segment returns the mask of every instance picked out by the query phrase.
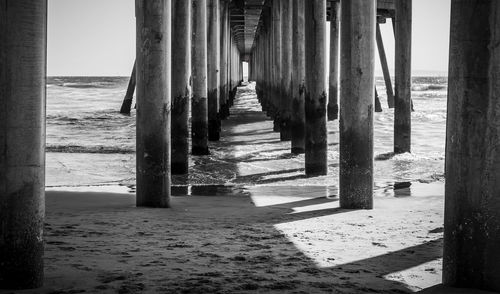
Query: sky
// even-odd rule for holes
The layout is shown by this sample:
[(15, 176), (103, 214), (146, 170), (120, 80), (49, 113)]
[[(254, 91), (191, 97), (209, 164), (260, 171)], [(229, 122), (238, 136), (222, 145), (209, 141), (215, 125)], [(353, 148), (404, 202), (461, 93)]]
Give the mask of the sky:
[[(135, 51), (135, 31), (134, 0), (48, 0), (49, 4), (48, 27), (48, 76), (129, 76), (133, 66)], [(450, 0), (413, 0), (412, 68), (415, 75), (424, 74), (446, 74), (448, 67), (449, 34), (450, 18)], [(394, 37), (390, 20), (381, 27), (390, 69), (394, 68)], [(380, 73), (380, 64), (377, 54), (376, 71)]]

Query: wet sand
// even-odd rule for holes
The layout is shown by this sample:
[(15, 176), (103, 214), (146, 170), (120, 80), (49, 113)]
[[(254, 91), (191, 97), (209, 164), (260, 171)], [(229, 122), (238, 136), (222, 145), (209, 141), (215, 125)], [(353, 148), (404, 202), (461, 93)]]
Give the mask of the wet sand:
[[(134, 161), (132, 154), (78, 154), (48, 153), (48, 184), (45, 233), (46, 243), (46, 284), (44, 288), (31, 291), (0, 291), (0, 293), (293, 293), (409, 293), (427, 289), (428, 293), (477, 293), (467, 290), (462, 292), (437, 286), (441, 281), (443, 220), (443, 182), (439, 180), (413, 181), (410, 186), (379, 184), (375, 198), (375, 209), (369, 212), (339, 209), (335, 174), (318, 178), (303, 177), (302, 157), (290, 156), (285, 143), (279, 142), (279, 135), (269, 130), (272, 126), (263, 113), (257, 111), (258, 105), (251, 87), (241, 88), (231, 119), (224, 123), (224, 140), (213, 145), (211, 158), (194, 158), (191, 164), (194, 171), (189, 179), (175, 178), (173, 209), (143, 209), (134, 207), (133, 176)], [(337, 133), (332, 130), (330, 143), (335, 145)], [(335, 171), (337, 164), (331, 163), (330, 168)]]

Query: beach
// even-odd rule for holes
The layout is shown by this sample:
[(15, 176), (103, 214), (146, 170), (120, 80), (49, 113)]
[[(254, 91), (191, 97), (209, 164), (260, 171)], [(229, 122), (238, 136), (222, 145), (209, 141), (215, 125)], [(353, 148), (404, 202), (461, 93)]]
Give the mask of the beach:
[[(443, 110), (419, 103), (417, 90), (415, 121), (415, 154), (390, 155), (390, 110), (376, 115), (375, 210), (340, 210), (338, 199), (338, 123), (329, 121), (329, 176), (309, 178), (304, 176), (303, 155), (295, 156), (290, 154), (288, 143), (279, 141), (279, 133), (272, 132), (272, 123), (261, 111), (255, 96), (253, 83), (240, 88), (230, 118), (223, 122), (222, 140), (211, 144), (211, 155), (207, 157), (192, 157), (190, 177), (174, 176), (172, 209), (151, 209), (135, 208), (134, 182), (135, 158), (133, 151), (133, 117), (123, 117), (120, 125), (113, 119), (87, 119), (75, 119), (64, 133), (71, 140), (71, 129), (95, 125), (95, 135), (71, 143), (71, 148), (55, 148), (61, 132), (51, 134), (51, 119), (61, 124), (61, 119), (49, 117), (48, 134), (46, 216), (45, 232), (46, 244), (46, 282), (44, 288), (21, 293), (350, 293), (409, 293), (431, 288), (441, 284), (444, 183), (442, 170), (444, 148), (439, 141), (444, 135), (443, 125), (429, 133), (429, 124), (441, 125)], [(103, 117), (117, 116), (111, 109), (100, 110)], [(115, 134), (115, 138), (107, 138), (106, 132)], [(64, 114), (70, 123), (71, 115)]]

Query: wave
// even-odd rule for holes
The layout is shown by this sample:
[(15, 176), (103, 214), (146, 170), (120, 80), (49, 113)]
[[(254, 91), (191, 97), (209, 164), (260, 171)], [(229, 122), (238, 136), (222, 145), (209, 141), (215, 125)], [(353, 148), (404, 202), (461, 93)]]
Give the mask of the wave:
[(61, 87), (71, 88), (90, 89), (94, 88), (98, 89), (103, 88), (110, 88), (115, 87), (118, 85), (116, 83), (110, 82), (97, 82), (85, 83), (71, 82), (68, 82), (60, 84)]
[(445, 90), (447, 89), (447, 85), (443, 84), (418, 84), (412, 86), (412, 91), (424, 91), (441, 90)]
[(46, 145), (46, 152), (59, 153), (81, 153), (104, 154), (131, 154), (135, 153), (135, 149), (123, 147), (113, 146), (89, 146), (67, 145)]

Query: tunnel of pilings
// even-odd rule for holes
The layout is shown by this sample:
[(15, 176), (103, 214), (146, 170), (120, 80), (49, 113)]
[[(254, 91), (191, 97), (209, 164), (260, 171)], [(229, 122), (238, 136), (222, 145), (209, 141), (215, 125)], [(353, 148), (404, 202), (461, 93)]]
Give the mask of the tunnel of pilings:
[[(305, 172), (308, 176), (325, 175), (327, 171), (327, 120), (340, 119), (340, 206), (347, 209), (373, 209), (373, 113), (381, 108), (375, 89), (374, 66), (377, 45), (387, 88), (388, 106), (394, 109), (394, 153), (411, 152), (411, 57), (412, 1), (320, 0), (136, 0), (137, 48), (131, 81), (121, 112), (130, 112), (134, 88), (137, 96), (137, 206), (163, 208), (170, 207), (171, 174), (187, 174), (189, 154), (204, 156), (210, 152), (208, 142), (220, 139), (221, 124), (229, 117), (236, 89), (243, 79), (242, 62), (249, 62), (249, 79), (256, 82), (258, 99), (283, 141), (289, 141), (291, 153), (305, 153)], [(452, 0), (446, 174), (445, 228), (443, 282), (448, 285), (500, 291), (500, 180), (500, 98), (500, 53), (498, 29), (500, 25), (500, 3), (495, 0)], [(39, 287), (43, 284), (45, 131), (47, 0), (0, 0), (0, 193), (0, 288), (18, 289)], [(385, 23), (393, 25), (395, 40), (395, 79), (393, 90), (380, 28)], [(330, 25), (330, 44), (326, 44), (327, 25)], [(327, 49), (332, 57), (327, 65)]]

